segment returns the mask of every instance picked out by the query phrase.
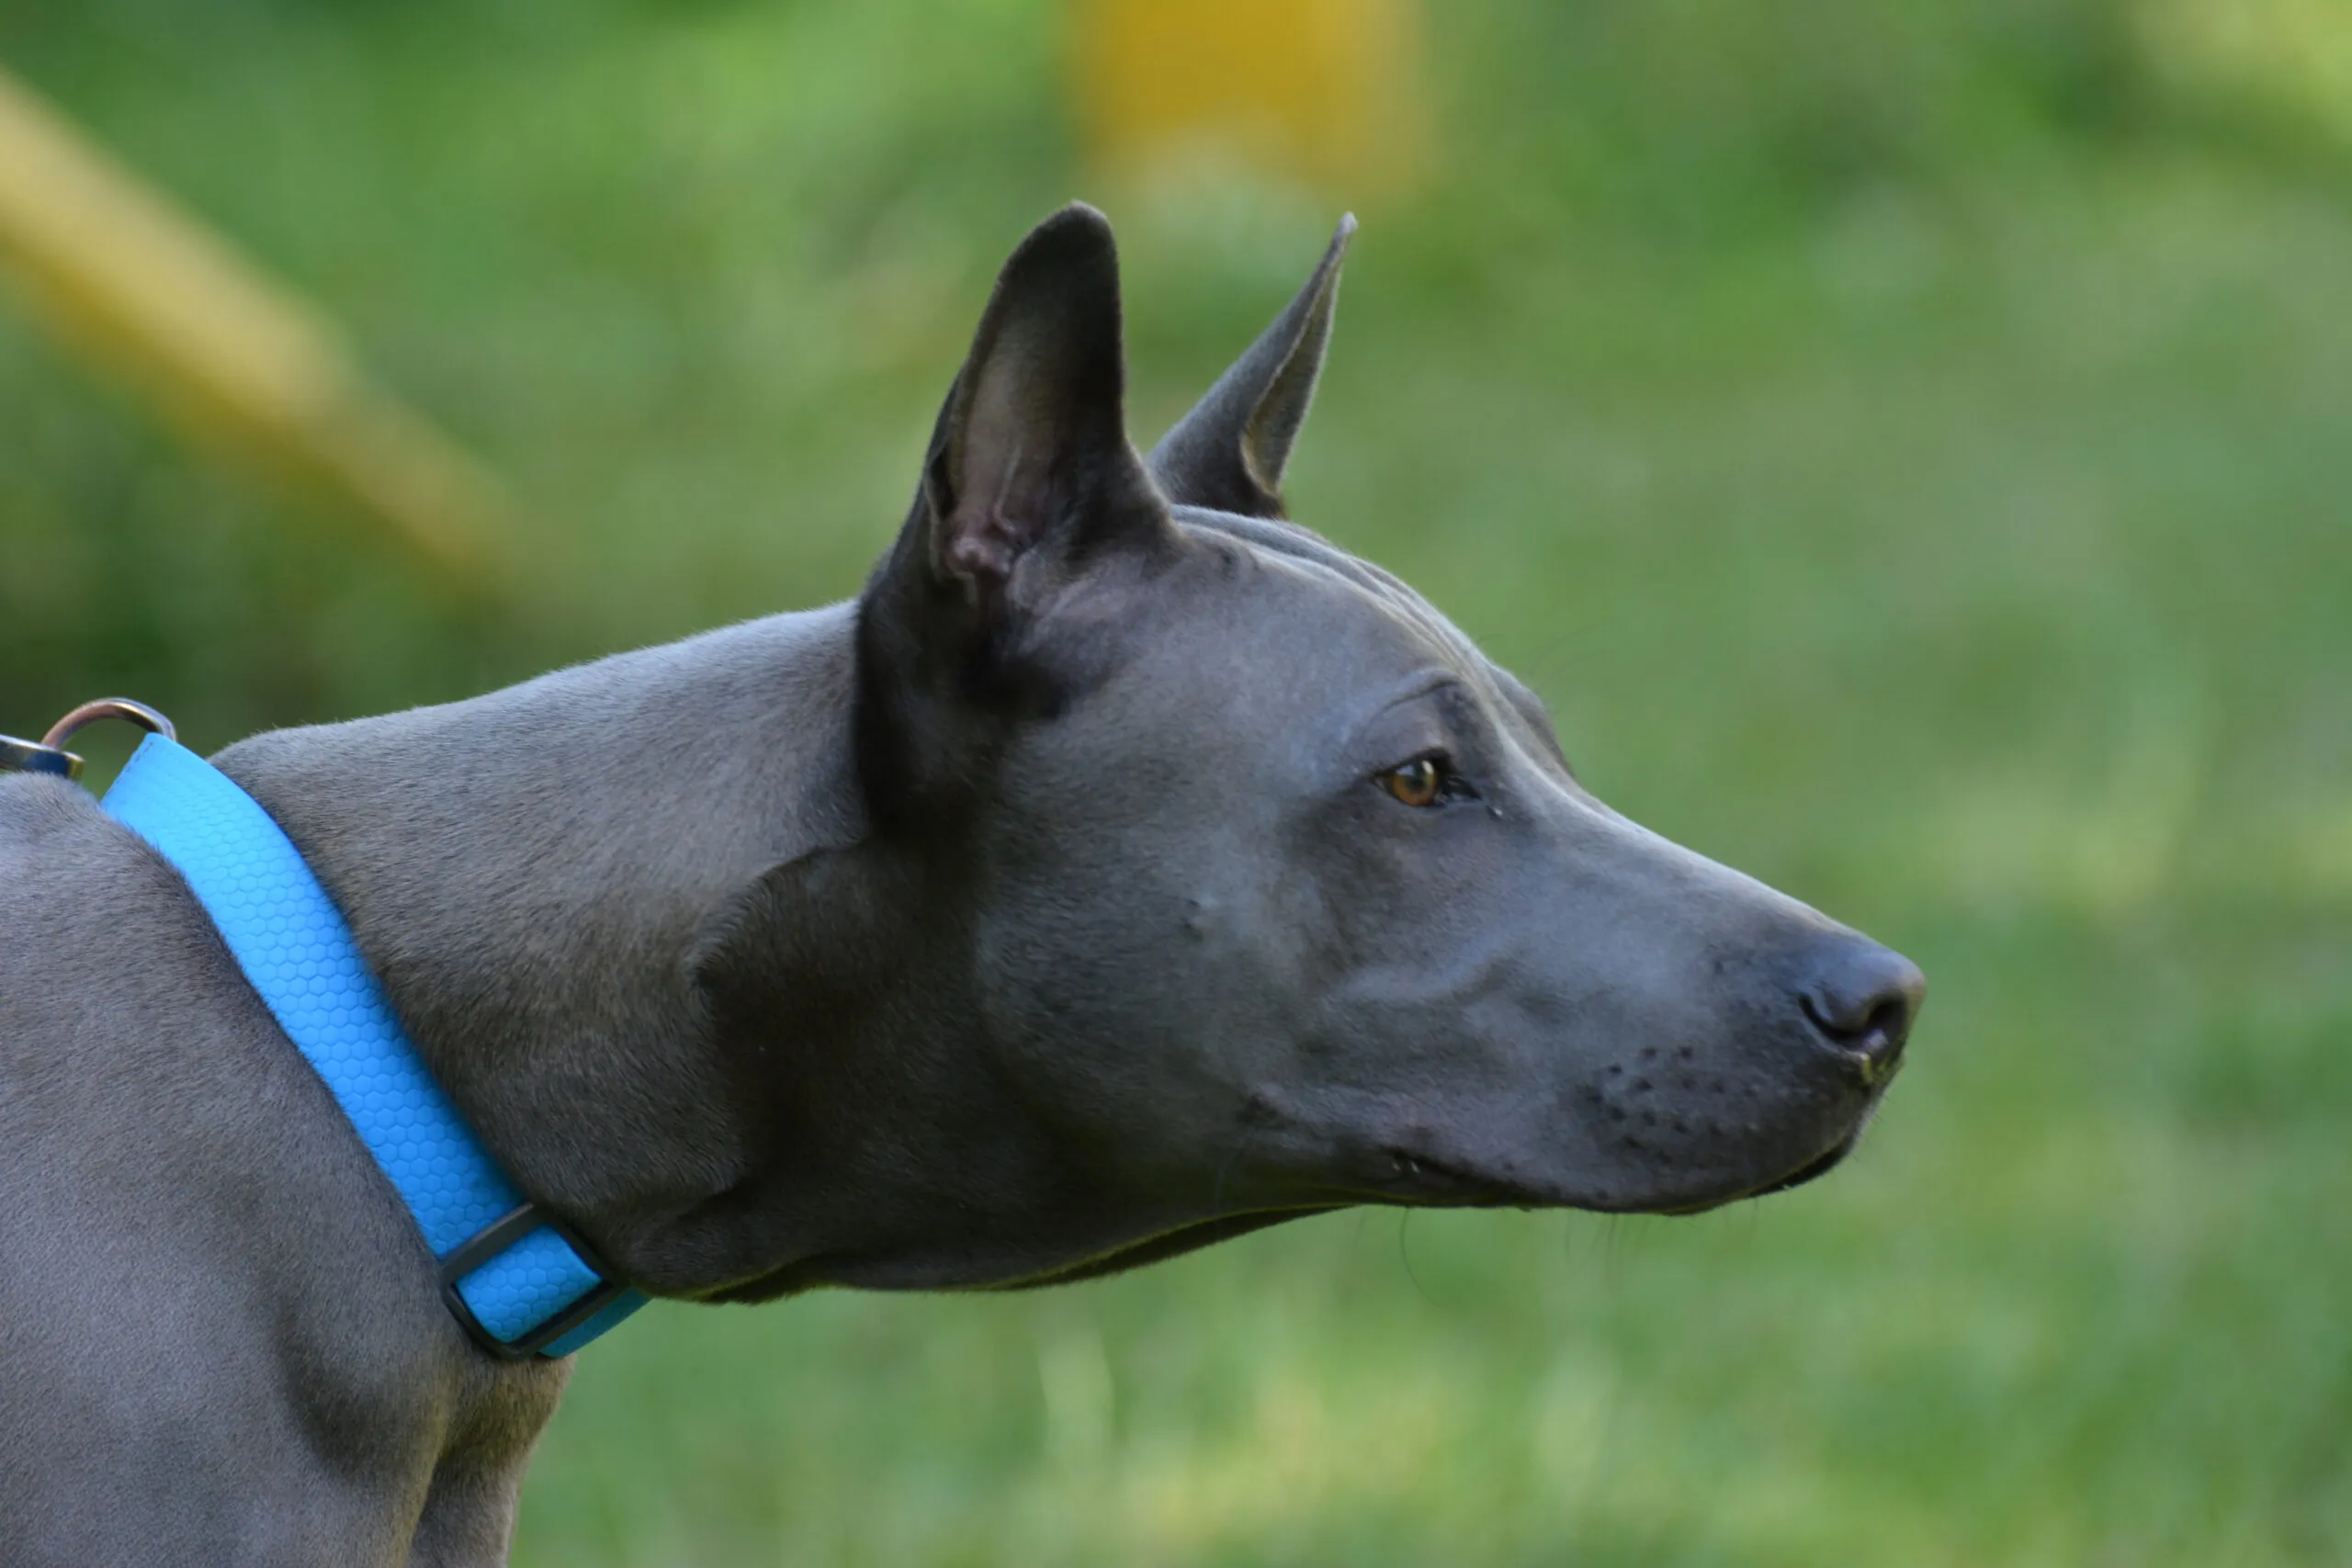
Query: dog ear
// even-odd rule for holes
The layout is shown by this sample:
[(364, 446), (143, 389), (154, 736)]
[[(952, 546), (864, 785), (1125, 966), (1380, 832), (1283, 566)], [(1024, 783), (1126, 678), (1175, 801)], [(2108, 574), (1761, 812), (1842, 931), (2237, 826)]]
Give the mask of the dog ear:
[(926, 525), (927, 562), (934, 581), (956, 588), (988, 618), (1003, 606), (1042, 598), (1059, 577), (1107, 546), (1167, 529), (1166, 507), (1125, 433), (1125, 367), (1116, 253), (1109, 222), (1091, 207), (1073, 203), (1043, 222), (1013, 251), (1001, 275), (943, 412), (928, 457), (917, 520)]
[(936, 424), (910, 518), (859, 602), (856, 753), (870, 810), (886, 821), (967, 782), (985, 762), (1002, 722), (1051, 715), (1106, 670), (1136, 608), (1136, 596), (1182, 547), (1166, 505), (1124, 430), (1125, 368), (1116, 256), (1108, 222), (1093, 209), (1073, 204), (1038, 225), (1007, 260)]
[(1321, 260), (1304, 288), (1246, 354), (1226, 372), (1194, 409), (1167, 434), (1150, 454), (1149, 468), (1166, 495), (1177, 502), (1260, 517), (1283, 518), (1281, 484), (1293, 444), (1306, 416), (1325, 357), (1344, 254), (1357, 224), (1351, 215), (1343, 217)]

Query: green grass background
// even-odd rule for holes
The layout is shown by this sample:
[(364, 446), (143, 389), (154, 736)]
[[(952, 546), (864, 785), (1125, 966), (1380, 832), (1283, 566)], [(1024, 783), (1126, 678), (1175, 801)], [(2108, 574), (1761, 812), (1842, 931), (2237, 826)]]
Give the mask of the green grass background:
[[(2325, 62), (2352, 58), (2352, 19), (2310, 1), (1480, 2), (1431, 10), (1430, 177), (1365, 201), (1330, 371), (1293, 476), (1298, 514), (1417, 583), (1551, 700), (1579, 772), (1622, 809), (1904, 946), (1934, 983), (1911, 1064), (1861, 1153), (1826, 1183), (1695, 1221), (1367, 1213), (1290, 1226), (1125, 1280), (1011, 1300), (830, 1296), (762, 1310), (657, 1308), (585, 1356), (526, 1493), (519, 1564), (1501, 1564), (2178, 1566), (2352, 1562), (2352, 159)], [(0, 58), (334, 313), (369, 363), (491, 460), (531, 506), (528, 578), (490, 604), (454, 602), (381, 540), (198, 459), (10, 311), (0, 310), (0, 726), (22, 734), (81, 696), (122, 688), (175, 710), (194, 742), (472, 692), (562, 660), (849, 593), (901, 515), (928, 423), (1001, 254), (1046, 209), (1085, 193), (1121, 225), (1139, 437), (1154, 435), (1289, 294), (1349, 196), (1215, 159), (1147, 180), (1091, 169), (1066, 117), (1061, 9), (1035, 0), (577, 0), (405, 6), (382, 0), (0, 0)]]

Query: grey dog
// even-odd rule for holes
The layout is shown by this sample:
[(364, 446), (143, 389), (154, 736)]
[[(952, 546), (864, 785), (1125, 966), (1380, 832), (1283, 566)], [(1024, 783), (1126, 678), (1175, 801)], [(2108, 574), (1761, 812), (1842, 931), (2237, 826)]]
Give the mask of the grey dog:
[[(1403, 583), (1284, 519), (1280, 482), (1319, 376), (1349, 223), (1293, 304), (1146, 460), (1128, 442), (1116, 256), (1105, 220), (1076, 205), (1037, 227), (1007, 262), (935, 428), (906, 526), (857, 600), (616, 657), (457, 705), (246, 739), (216, 761), (279, 821), (333, 895), (418, 1049), (516, 1186), (583, 1235), (628, 1285), (679, 1301), (756, 1303), (822, 1286), (922, 1291), (1045, 1284), (1119, 1270), (1289, 1218), (1363, 1203), (1689, 1213), (1806, 1180), (1849, 1149), (1897, 1062), (1924, 987), (1910, 963), (1786, 897), (1640, 829), (1578, 784), (1538, 700)], [(459, 1332), (409, 1213), (168, 864), (62, 780), (14, 776), (0, 782), (0, 1551), (8, 1564), (490, 1564), (503, 1559), (526, 1458), (569, 1374), (565, 1360), (495, 1361)]]

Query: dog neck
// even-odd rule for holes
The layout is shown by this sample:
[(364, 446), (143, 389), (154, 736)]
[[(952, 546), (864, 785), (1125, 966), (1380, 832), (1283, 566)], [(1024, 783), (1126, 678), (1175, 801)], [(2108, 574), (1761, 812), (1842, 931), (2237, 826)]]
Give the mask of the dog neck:
[(576, 668), (462, 703), (340, 725), (271, 732), (232, 747), (216, 761), (279, 821), (337, 901), (421, 1052), (476, 1131), (526, 1190), (582, 1227), (632, 1280), (666, 1293), (707, 1294), (788, 1264), (798, 1246), (774, 1198), (768, 1087), (745, 1081), (744, 1043), (728, 1038), (697, 971), (736, 909), (768, 886), (770, 871), (858, 843), (866, 832), (851, 767), (854, 609), (842, 606), (764, 620)]

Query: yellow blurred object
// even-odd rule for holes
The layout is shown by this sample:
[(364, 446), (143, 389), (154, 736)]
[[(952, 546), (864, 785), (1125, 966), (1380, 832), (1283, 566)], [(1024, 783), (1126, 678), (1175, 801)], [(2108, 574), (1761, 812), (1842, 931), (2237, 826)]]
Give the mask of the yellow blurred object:
[(1117, 164), (1147, 163), (1204, 148), (1234, 153), (1310, 179), (1344, 184), (1351, 193), (1393, 187), (1409, 181), (1421, 152), (1420, 35), (1415, 0), (1076, 0), (1072, 65), (1082, 120), (1094, 150)]
[(2136, 14), (2144, 43), (2159, 70), (2192, 86), (2246, 94), (2302, 118), (2340, 141), (2352, 141), (2352, 6), (2340, 0), (2148, 0)]
[(507, 508), (494, 483), (469, 457), (362, 375), (327, 324), (94, 146), (22, 85), (0, 72), (0, 265), (35, 313), (71, 343), (124, 372), (188, 431), (325, 489), (394, 530), (441, 569), (470, 581), (495, 569)]

